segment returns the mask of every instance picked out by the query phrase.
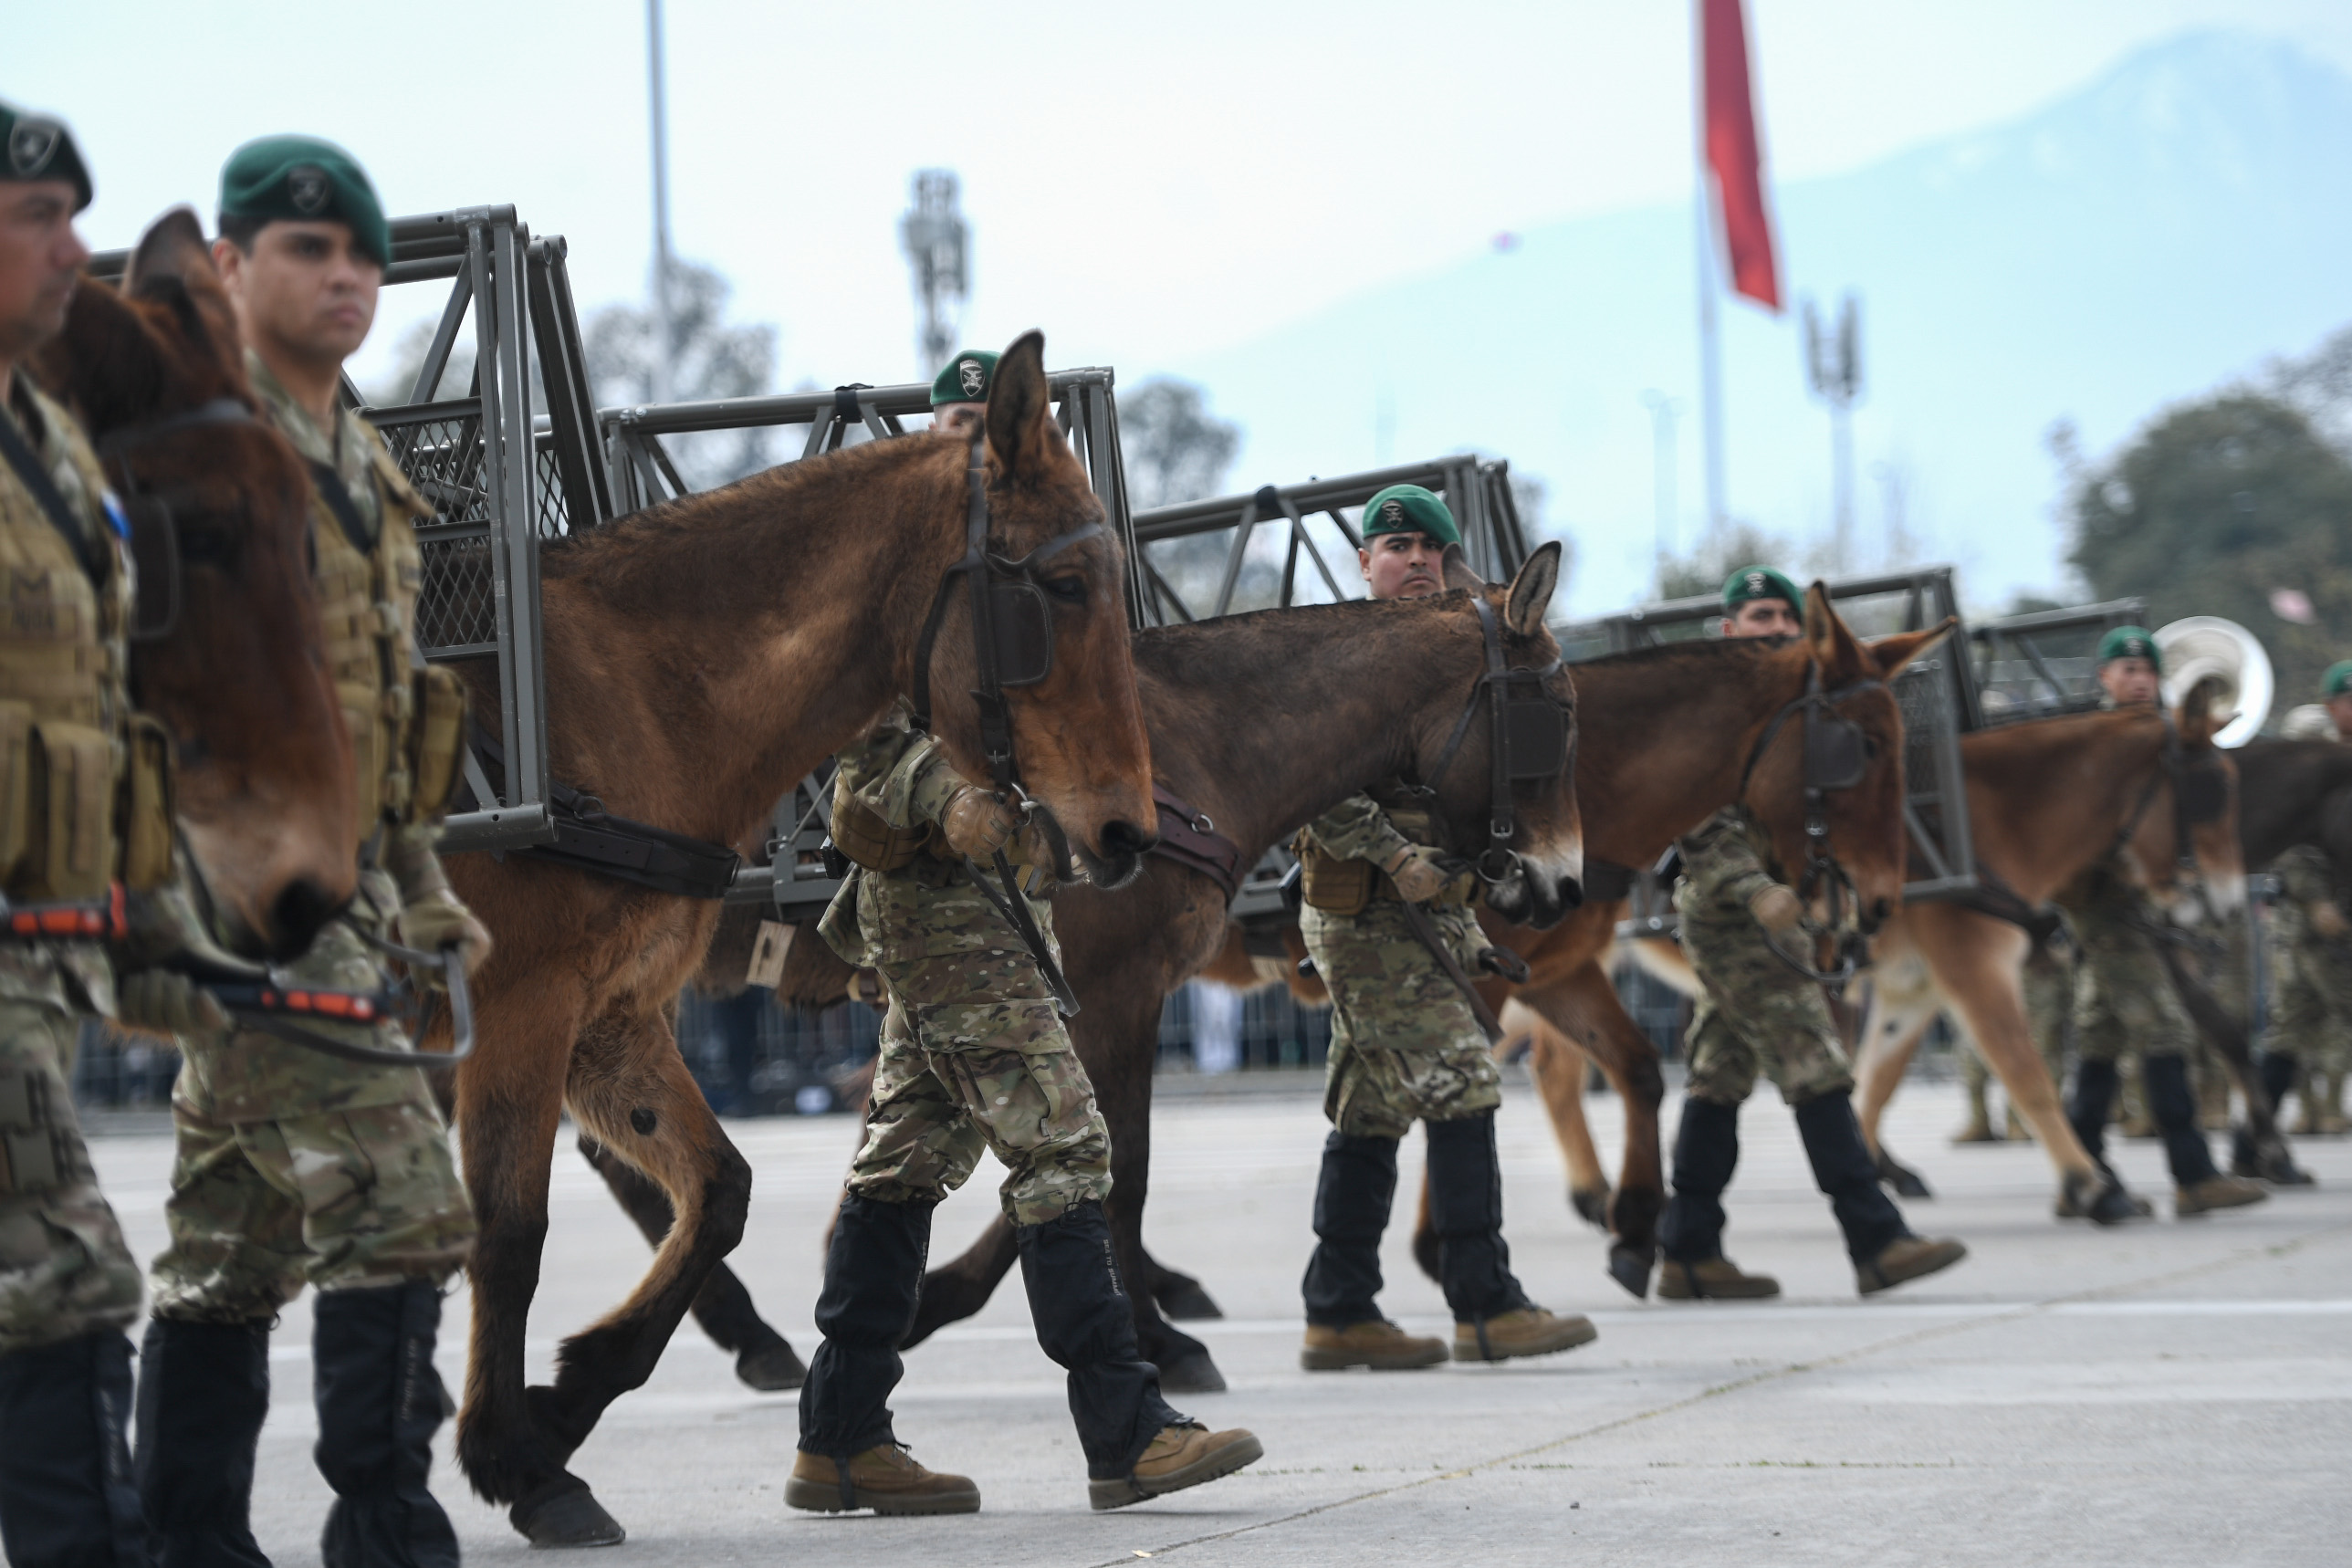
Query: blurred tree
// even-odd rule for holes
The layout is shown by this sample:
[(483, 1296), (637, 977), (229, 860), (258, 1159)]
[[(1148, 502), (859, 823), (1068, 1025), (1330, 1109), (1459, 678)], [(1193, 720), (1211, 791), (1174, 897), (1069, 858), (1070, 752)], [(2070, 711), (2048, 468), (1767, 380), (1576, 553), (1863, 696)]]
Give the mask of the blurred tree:
[(1217, 495), (1241, 443), (1240, 426), (1209, 414), (1205, 391), (1195, 384), (1164, 376), (1149, 379), (1118, 398), (1119, 440), (1129, 480), (1130, 506), (1140, 510)]
[[(2242, 624), (2262, 638), (2278, 673), (2280, 710), (2308, 699), (2326, 665), (2346, 654), (2352, 627), (2352, 463), (2323, 439), (2305, 413), (2278, 396), (2240, 390), (2175, 408), (2160, 416), (2106, 465), (2082, 468), (2071, 489), (2070, 506), (2074, 541), (2069, 558), (2098, 599), (2146, 595), (2152, 626), (2188, 615), (2218, 615)], [(2273, 606), (2282, 589), (2306, 595), (2313, 613), (2310, 625), (2286, 620)]]
[(1661, 565), (1660, 595), (1668, 599), (1718, 594), (1731, 571), (1759, 563), (1787, 572), (1803, 586), (1803, 574), (1794, 560), (1791, 544), (1787, 539), (1768, 533), (1752, 522), (1736, 520), (1718, 540), (1704, 542), (1689, 556), (1670, 558)]
[(2270, 381), (2280, 398), (2304, 413), (2339, 452), (2352, 454), (2352, 325), (2337, 330), (2308, 355), (2279, 361), (2272, 366)]

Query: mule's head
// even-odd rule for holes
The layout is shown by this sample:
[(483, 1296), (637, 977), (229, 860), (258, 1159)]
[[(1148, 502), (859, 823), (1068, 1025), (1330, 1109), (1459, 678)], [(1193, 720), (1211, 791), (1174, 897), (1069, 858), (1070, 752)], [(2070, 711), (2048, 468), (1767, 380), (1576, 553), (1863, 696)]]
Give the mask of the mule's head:
[[(1801, 707), (1790, 713), (1756, 759), (1742, 799), (1770, 836), (1776, 858), (1790, 878), (1798, 877), (1808, 863), (1807, 786), (1818, 787), (1828, 851), (1853, 881), (1862, 930), (1874, 931), (1900, 901), (1906, 864), (1903, 721), (1891, 684), (1907, 664), (1950, 634), (1955, 623), (1862, 642), (1834, 610), (1824, 584), (1816, 581), (1806, 595), (1804, 635), (1772, 658), (1788, 661), (1789, 692), (1803, 691), (1807, 670), (1817, 670), (1822, 701), (1810, 715)], [(1825, 915), (1825, 890), (1816, 889), (1816, 914)]]
[(232, 939), (247, 951), (279, 957), (298, 953), (355, 891), (357, 828), (352, 745), (328, 677), (310, 556), (310, 480), (289, 444), (259, 418), (171, 425), (173, 418), (225, 400), (253, 407), (233, 311), (216, 279), (197, 220), (184, 207), (162, 217), (142, 238), (121, 292), (87, 281), (76, 291), (64, 332), (43, 353), (44, 374), (77, 407), (133, 521), (151, 604), (170, 599), (158, 574), (177, 574), (177, 614), (158, 635), (134, 637), (129, 677), (133, 702), (169, 728), (176, 745), (179, 821)]
[[(1054, 815), (1097, 886), (1116, 887), (1135, 877), (1157, 835), (1149, 742), (1135, 689), (1120, 543), (1103, 525), (1105, 511), (1053, 416), (1041, 334), (1033, 331), (1013, 342), (996, 365), (984, 421), (984, 479), (991, 555), (1006, 563), (1030, 563), (1024, 577), (1035, 588), (1023, 611), (1017, 591), (996, 617), (1000, 647), (1051, 645), (1044, 678), (1006, 689), (1019, 784)], [(990, 779), (976, 706), (969, 695), (977, 685), (970, 592), (961, 582), (950, 595), (932, 653), (933, 729), (960, 771), (977, 782)], [(1007, 623), (1028, 615), (1027, 631)]]
[[(1481, 865), (1486, 903), (1507, 921), (1538, 929), (1552, 927), (1582, 901), (1583, 842), (1574, 781), (1576, 700), (1574, 685), (1544, 620), (1559, 577), (1560, 546), (1551, 542), (1536, 550), (1508, 585), (1489, 585), (1467, 566), (1458, 545), (1446, 547), (1445, 584), (1485, 601), (1495, 614), (1505, 667), (1526, 673), (1505, 683), (1506, 769), (1511, 830), (1507, 840), (1495, 839), (1496, 730), (1483, 625), (1470, 601), (1448, 598), (1433, 601), (1449, 622), (1446, 659), (1460, 673), (1446, 695), (1419, 718), (1413, 741), (1412, 773), (1435, 791), (1432, 805), (1453, 846)], [(1450, 757), (1445, 751), (1459, 726), (1461, 740)]]
[(2218, 678), (2207, 678), (2190, 689), (2174, 718), (2179, 744), (2177, 764), (2158, 763), (2164, 769), (2147, 809), (2139, 813), (2125, 847), (2133, 873), (2153, 900), (2179, 923), (2193, 924), (2208, 917), (2225, 918), (2242, 907), (2246, 897), (2244, 859), (2238, 826), (2238, 774), (2234, 760), (2212, 740), (2234, 715), (2223, 701), (2224, 689)]

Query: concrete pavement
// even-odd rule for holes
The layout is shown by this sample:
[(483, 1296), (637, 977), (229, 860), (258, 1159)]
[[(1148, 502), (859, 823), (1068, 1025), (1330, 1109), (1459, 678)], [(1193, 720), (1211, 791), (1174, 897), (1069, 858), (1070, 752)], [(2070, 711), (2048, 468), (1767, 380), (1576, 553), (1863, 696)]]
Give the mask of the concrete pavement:
[[(1538, 1299), (1600, 1323), (1597, 1343), (1549, 1361), (1394, 1374), (1298, 1373), (1297, 1298), (1322, 1120), (1311, 1094), (1165, 1098), (1156, 1125), (1150, 1241), (1162, 1260), (1199, 1275), (1229, 1318), (1199, 1325), (1233, 1388), (1178, 1404), (1214, 1426), (1249, 1425), (1266, 1441), (1267, 1459), (1234, 1479), (1113, 1514), (1090, 1513), (1057, 1371), (1035, 1348), (1016, 1280), (978, 1318), (909, 1352), (898, 1426), (923, 1461), (978, 1478), (986, 1501), (978, 1517), (910, 1521), (795, 1515), (780, 1500), (796, 1430), (793, 1396), (752, 1394), (689, 1322), (646, 1389), (616, 1405), (572, 1464), (631, 1533), (612, 1563), (1105, 1564), (1170, 1556), (1185, 1564), (1449, 1563), (2313, 1563), (2352, 1560), (2352, 1142), (2302, 1141), (2298, 1152), (2323, 1184), (2249, 1210), (2176, 1223), (2154, 1143), (2121, 1144), (2117, 1164), (2168, 1217), (2115, 1232), (2051, 1220), (2048, 1164), (2031, 1144), (1948, 1149), (1957, 1091), (1916, 1083), (1889, 1120), (1892, 1146), (1937, 1186), (1937, 1201), (1906, 1205), (1915, 1229), (1962, 1237), (1973, 1255), (1951, 1272), (1864, 1304), (1783, 1109), (1768, 1089), (1746, 1110), (1728, 1250), (1784, 1281), (1781, 1301), (1743, 1305), (1634, 1303), (1603, 1276), (1601, 1239), (1568, 1212), (1550, 1138), (1529, 1092), (1514, 1089), (1500, 1123), (1515, 1266)], [(730, 1123), (758, 1173), (749, 1234), (733, 1259), (772, 1321), (808, 1354), (819, 1235), (855, 1131), (845, 1118)], [(555, 1343), (625, 1296), (649, 1254), (566, 1140), (558, 1149), (546, 1268), (530, 1330), (538, 1377), (548, 1373)], [(310, 1463), (307, 1300), (289, 1309), (274, 1342), (275, 1403), (262, 1445), (256, 1530), (278, 1563), (312, 1562), (328, 1497)], [(168, 1138), (130, 1131), (94, 1141), (101, 1174), (142, 1256), (157, 1250)], [(435, 1481), (475, 1562), (520, 1561), (526, 1546), (454, 1471), (444, 1428)], [(1407, 1256), (1405, 1200), (1387, 1250), (1390, 1312), (1421, 1331), (1443, 1331), (1443, 1300)], [(989, 1217), (992, 1164), (940, 1212), (935, 1258), (961, 1247)], [(440, 1366), (462, 1387), (464, 1294), (451, 1301)], [(1610, 1151), (1617, 1105), (1604, 1097), (1591, 1110)], [(1418, 1185), (1418, 1141), (1409, 1142), (1403, 1193)]]

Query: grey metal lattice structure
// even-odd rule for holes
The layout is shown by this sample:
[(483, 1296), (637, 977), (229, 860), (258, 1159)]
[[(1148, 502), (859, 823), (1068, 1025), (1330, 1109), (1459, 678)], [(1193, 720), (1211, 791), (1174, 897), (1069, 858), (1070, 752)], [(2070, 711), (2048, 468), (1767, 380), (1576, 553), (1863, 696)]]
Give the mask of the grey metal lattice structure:
[[(1507, 463), (1463, 455), (1287, 486), (1266, 485), (1252, 492), (1151, 509), (1135, 515), (1131, 556), (1141, 582), (1149, 625), (1213, 618), (1231, 611), (1260, 527), (1280, 526), (1287, 542), (1274, 605), (1296, 603), (1301, 561), (1312, 564), (1331, 600), (1362, 596), (1360, 587), (1349, 582), (1355, 563), (1344, 560), (1336, 573), (1308, 526), (1318, 516), (1327, 520), (1349, 552), (1361, 546), (1355, 522), (1348, 515), (1391, 484), (1420, 484), (1443, 497), (1455, 516), (1470, 565), (1489, 580), (1507, 580), (1525, 563), (1528, 548), (1509, 488)], [(1160, 565), (1175, 542), (1229, 531), (1218, 588), (1205, 603), (1193, 603)]]
[[(1959, 750), (1959, 735), (1982, 724), (1983, 718), (1963, 631), (1948, 640), (1908, 665), (1893, 686), (1906, 725), (1906, 822), (1920, 874), (1906, 886), (1906, 899), (1926, 899), (1962, 892), (1977, 886)], [(1959, 614), (1950, 567), (1939, 566), (1831, 583), (1828, 591), (1850, 626), (1865, 637), (1921, 629)], [(1572, 661), (1700, 637), (1723, 614), (1718, 595), (1709, 595), (1646, 605), (1595, 623), (1563, 628), (1560, 638)]]
[[(623, 512), (688, 493), (690, 488), (663, 443), (665, 437), (764, 428), (805, 429), (795, 461), (864, 440), (896, 438), (910, 432), (907, 421), (929, 416), (929, 385), (919, 383), (879, 387), (856, 384), (819, 393), (605, 409), (597, 417), (605, 483)], [(784, 920), (814, 919), (830, 901), (840, 883), (825, 870), (820, 850), (829, 830), (830, 764), (796, 785), (775, 807), (762, 862), (747, 865), (737, 876), (728, 901), (772, 904)], [(1055, 419), (1087, 471), (1129, 563), (1127, 599), (1131, 622), (1141, 623), (1143, 598), (1118, 439), (1114, 373), (1106, 367), (1083, 367), (1048, 374)]]
[(2146, 599), (2129, 598), (2017, 615), (1981, 623), (1969, 629), (1970, 661), (1985, 723), (1995, 724), (2095, 709), (2101, 700), (2095, 656), (2098, 640), (2116, 626), (2145, 625)]

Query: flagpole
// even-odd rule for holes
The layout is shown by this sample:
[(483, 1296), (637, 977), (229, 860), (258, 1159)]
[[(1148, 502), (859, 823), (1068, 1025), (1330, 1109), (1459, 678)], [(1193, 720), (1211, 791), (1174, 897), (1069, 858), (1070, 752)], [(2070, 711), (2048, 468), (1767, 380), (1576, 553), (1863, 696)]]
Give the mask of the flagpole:
[(1696, 289), (1697, 297), (1701, 384), (1700, 422), (1704, 454), (1706, 509), (1706, 539), (1711, 543), (1720, 540), (1726, 529), (1723, 409), (1718, 321), (1706, 140), (1707, 112), (1705, 65), (1705, 0), (1692, 0), (1692, 33), (1695, 179)]

